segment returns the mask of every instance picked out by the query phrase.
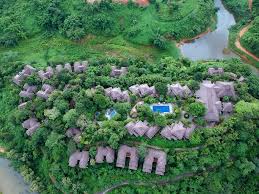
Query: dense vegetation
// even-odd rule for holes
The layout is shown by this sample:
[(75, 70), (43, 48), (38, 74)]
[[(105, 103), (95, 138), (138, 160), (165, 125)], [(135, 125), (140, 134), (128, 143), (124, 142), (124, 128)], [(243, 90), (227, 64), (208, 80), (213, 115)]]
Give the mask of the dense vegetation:
[[(259, 41), (258, 32), (258, 19), (257, 19), (259, 15), (259, 0), (253, 0), (252, 8), (252, 12), (249, 8), (249, 5), (248, 0), (223, 0), (224, 3), (227, 7), (234, 15), (237, 21), (237, 24), (231, 29), (230, 38), (230, 45), (234, 50), (242, 55), (245, 55), (235, 47), (235, 42), (237, 38), (239, 31), (243, 28), (251, 22), (251, 26), (245, 34), (241, 39), (241, 44), (249, 51), (257, 56), (258, 56)], [(247, 56), (250, 61), (258, 67), (259, 67), (259, 62), (254, 60), (248, 56)]]
[(243, 44), (249, 51), (253, 53), (257, 56), (259, 56), (259, 30), (258, 32), (259, 26), (259, 16), (258, 16), (253, 20), (252, 25), (249, 29), (241, 39), (242, 46)]
[(25, 61), (31, 62), (35, 61), (43, 63), (50, 61), (73, 60), (92, 57), (99, 57), (103, 55), (111, 56), (117, 56), (126, 58), (132, 56), (144, 57), (148, 59), (160, 58), (162, 56), (171, 56), (178, 57), (178, 52), (174, 44), (170, 39), (178, 40), (195, 36), (213, 25), (213, 19), (215, 15), (214, 5), (212, 0), (207, 1), (203, 0), (168, 1), (151, 1), (149, 7), (140, 7), (131, 2), (126, 5), (124, 4), (112, 3), (109, 1), (101, 1), (100, 3), (88, 4), (82, 0), (67, 0), (63, 1), (59, 0), (45, 0), (41, 1), (37, 0), (28, 1), (20, 0), (13, 0), (9, 1), (3, 0), (0, 6), (0, 46), (0, 52), (3, 53), (6, 49), (3, 47), (17, 46), (9, 49), (21, 53), (21, 58)]
[[(254, 76), (240, 61), (234, 60), (218, 62), (194, 63), (187, 60), (176, 61), (172, 58), (166, 58), (156, 63), (149, 63), (139, 60), (133, 60), (123, 61), (115, 59), (108, 59), (91, 62), (87, 71), (83, 74), (78, 75), (65, 72), (46, 81), (56, 87), (57, 91), (45, 102), (38, 98), (34, 98), (24, 110), (17, 110), (19, 99), (18, 94), (21, 89), (10, 82), (12, 76), (24, 66), (20, 62), (16, 62), (16, 55), (9, 55), (1, 58), (1, 99), (0, 128), (1, 139), (9, 151), (7, 156), (15, 160), (14, 165), (28, 181), (32, 182), (31, 189), (46, 193), (95, 193), (115, 184), (125, 181), (129, 181), (131, 185), (112, 192), (115, 193), (220, 193), (224, 192), (235, 193), (255, 193), (258, 186), (258, 126), (259, 111), (258, 100), (259, 96), (258, 77)], [(158, 135), (151, 140), (129, 136), (124, 130), (125, 118), (137, 97), (131, 96), (131, 103), (123, 103), (113, 102), (102, 94), (102, 87), (118, 86), (124, 89), (136, 83), (147, 83), (151, 85), (155, 84), (160, 94), (159, 98), (144, 97), (144, 102), (151, 103), (161, 101), (173, 102), (177, 105), (174, 113), (166, 118), (153, 119), (153, 115), (145, 106), (139, 110), (139, 118), (147, 119), (161, 126), (178, 119), (179, 108), (186, 110), (192, 115), (198, 115), (197, 124), (201, 125), (192, 136), (190, 140), (174, 141), (165, 140)], [(183, 100), (164, 96), (163, 85), (176, 81), (186, 84), (193, 90), (197, 90), (199, 82), (203, 79), (216, 80), (232, 80), (226, 75), (212, 77), (207, 74), (207, 69), (214, 66), (223, 67), (227, 71), (245, 76), (248, 80), (243, 83), (235, 83), (238, 97), (234, 115), (218, 126), (213, 128), (203, 128), (202, 116), (204, 112), (203, 108), (194, 103), (194, 97)], [(160, 177), (156, 175), (143, 173), (141, 169), (134, 171), (116, 168), (112, 165), (104, 164), (98, 165), (91, 161), (91, 165), (85, 170), (68, 167), (68, 158), (70, 153), (77, 148), (79, 149), (93, 147), (99, 142), (103, 142), (115, 148), (121, 143), (139, 145), (139, 150), (144, 150), (148, 146), (156, 146), (165, 150), (168, 155), (168, 162), (165, 176)], [(24, 130), (21, 126), (21, 122), (32, 114), (36, 114), (37, 118), (43, 121), (41, 128), (31, 137), (27, 137)], [(67, 138), (64, 134), (67, 128), (75, 125), (83, 128), (84, 132), (80, 143), (76, 144), (72, 139)], [(126, 76), (118, 78), (110, 78), (109, 74), (112, 64), (129, 67), (129, 72)], [(111, 120), (106, 120), (103, 116), (105, 109), (113, 107), (120, 113)], [(191, 175), (178, 182), (170, 184), (171, 179), (188, 172)], [(35, 75), (24, 81), (40, 85), (40, 81)], [(94, 120), (104, 123), (100, 127), (97, 126)], [(89, 89), (96, 86), (97, 92), (93, 93)], [(90, 154), (94, 156), (95, 150), (90, 148)], [(165, 181), (165, 185), (160, 185), (160, 181)], [(68, 83), (70, 87), (63, 88)], [(97, 118), (95, 112), (100, 112)], [(71, 100), (77, 102), (71, 104)], [(142, 187), (137, 185), (142, 183)]]

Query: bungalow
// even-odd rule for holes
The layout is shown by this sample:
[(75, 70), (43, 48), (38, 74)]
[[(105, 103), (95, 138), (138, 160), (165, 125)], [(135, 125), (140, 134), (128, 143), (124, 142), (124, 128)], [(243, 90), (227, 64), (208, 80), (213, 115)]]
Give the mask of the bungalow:
[(64, 69), (62, 65), (60, 64), (56, 66), (56, 71), (57, 73), (61, 73), (63, 70)]
[(131, 135), (135, 135), (136, 137), (140, 136), (141, 138), (144, 134), (145, 135), (151, 139), (159, 130), (160, 129), (156, 126), (150, 126), (152, 127), (148, 126), (148, 125), (147, 121), (141, 122), (143, 121), (139, 121), (137, 122), (130, 122), (124, 127), (129, 131), (127, 132)]
[(42, 70), (41, 69), (38, 73), (39, 77), (43, 80), (49, 79), (54, 75), (54, 71), (52, 67), (48, 66), (50, 67), (47, 67), (45, 72)]
[(80, 152), (78, 150), (72, 154), (69, 158), (69, 166), (71, 167), (75, 167), (78, 163), (79, 160), (79, 168), (86, 168), (88, 164), (89, 158), (89, 153), (88, 151), (84, 151)]
[(64, 69), (70, 72), (72, 72), (72, 68), (70, 64), (71, 63), (67, 63), (64, 65)]
[(186, 98), (190, 96), (191, 94), (191, 90), (187, 87), (189, 86), (184, 85), (186, 86), (182, 86), (178, 83), (174, 84), (168, 85), (168, 90), (167, 94), (170, 96), (177, 96), (182, 98)]
[(88, 61), (82, 61), (84, 62), (79, 63), (81, 62), (75, 62), (74, 65), (74, 72), (77, 73), (81, 73), (85, 72), (88, 66)]
[(164, 175), (165, 171), (167, 157), (166, 153), (160, 150), (152, 149), (148, 149), (148, 153), (145, 158), (144, 161), (143, 168), (143, 172), (151, 173), (153, 166), (154, 163), (156, 163), (156, 168), (155, 173), (159, 175)]
[(222, 68), (209, 68), (208, 70), (208, 74), (211, 75), (220, 75), (224, 74), (224, 69)]
[(125, 168), (125, 164), (127, 157), (129, 160), (129, 169), (136, 170), (137, 170), (138, 165), (138, 161), (139, 157), (138, 156), (137, 149), (134, 147), (130, 147), (126, 145), (121, 145), (119, 149), (118, 154), (116, 165), (116, 166), (121, 168)]
[(115, 77), (119, 77), (124, 75), (127, 74), (128, 70), (128, 68), (126, 67), (121, 67), (120, 69), (115, 66), (112, 66), (112, 70), (110, 76)]
[(49, 96), (54, 90), (55, 89), (51, 86), (47, 84), (43, 84), (42, 89), (41, 91), (38, 91), (36, 95), (39, 97), (43, 98), (47, 100)]
[(132, 93), (141, 97), (148, 96), (154, 96), (156, 95), (156, 91), (154, 86), (149, 87), (147, 84), (138, 85), (138, 84), (136, 85), (132, 85), (134, 86), (129, 87), (129, 89)]
[(25, 65), (24, 69), (16, 75), (14, 76), (13, 81), (15, 84), (20, 85), (20, 84), (24, 79), (25, 78), (29, 76), (35, 72), (36, 70), (36, 69), (29, 65)]
[(40, 123), (38, 122), (36, 118), (30, 118), (26, 120), (22, 123), (22, 127), (28, 130), (25, 131), (27, 132), (25, 133), (29, 136), (33, 136), (31, 135), (40, 127)]
[(33, 95), (34, 96), (37, 89), (37, 87), (35, 86), (30, 86), (30, 85), (26, 83), (23, 87), (23, 89), (19, 94), (20, 97), (32, 99)]
[(189, 138), (190, 134), (194, 131), (195, 127), (194, 125), (188, 128), (184, 127), (183, 123), (181, 122), (179, 122), (174, 124), (174, 123), (169, 126), (167, 126), (162, 130), (160, 134), (167, 139), (172, 140), (180, 140), (184, 138)]
[(97, 153), (95, 159), (97, 164), (98, 163), (103, 163), (104, 161), (105, 159), (107, 163), (112, 163), (114, 162), (115, 154), (114, 150), (111, 148), (107, 146), (108, 147), (99, 146), (97, 149)]
[(128, 92), (129, 91), (121, 91), (121, 89), (119, 88), (114, 88), (110, 87), (110, 88), (105, 89), (105, 95), (109, 97), (113, 100), (122, 101), (129, 101), (130, 99)]
[(220, 99), (221, 98), (225, 96), (231, 97), (235, 98), (236, 97), (235, 93), (234, 84), (233, 82), (227, 82), (217, 81), (215, 85), (216, 85), (215, 90), (216, 88), (217, 95)]

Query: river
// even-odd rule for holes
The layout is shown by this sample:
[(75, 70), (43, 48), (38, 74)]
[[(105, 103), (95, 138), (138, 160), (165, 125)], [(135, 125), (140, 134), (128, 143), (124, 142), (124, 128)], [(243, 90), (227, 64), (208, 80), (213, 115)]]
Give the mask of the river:
[(7, 159), (0, 158), (0, 194), (1, 192), (4, 194), (34, 194), (29, 191), (29, 186), (26, 184), (25, 183), (22, 176), (18, 173), (11, 167), (10, 166), (10, 161), (6, 160)]
[(217, 15), (217, 26), (215, 31), (211, 32), (208, 33), (200, 38), (197, 39), (190, 43), (185, 43), (179, 47), (183, 56), (195, 61), (196, 60), (203, 60), (222, 59), (226, 59), (230, 58), (237, 57), (234, 53), (230, 52), (230, 50), (228, 54), (224, 54), (223, 50), (228, 47), (228, 43), (229, 29), (232, 26), (236, 23), (233, 15), (227, 10), (225, 8), (221, 0), (215, 0), (215, 7), (218, 8)]

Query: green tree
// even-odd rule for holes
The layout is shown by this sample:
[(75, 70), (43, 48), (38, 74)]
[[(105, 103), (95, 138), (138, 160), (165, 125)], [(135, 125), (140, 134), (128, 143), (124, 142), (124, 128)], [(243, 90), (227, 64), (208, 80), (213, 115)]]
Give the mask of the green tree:
[(205, 104), (203, 104), (199, 102), (193, 102), (195, 103), (191, 103), (188, 107), (188, 109), (187, 107), (189, 113), (194, 116), (199, 117), (201, 117), (205, 115), (206, 109), (204, 105)]

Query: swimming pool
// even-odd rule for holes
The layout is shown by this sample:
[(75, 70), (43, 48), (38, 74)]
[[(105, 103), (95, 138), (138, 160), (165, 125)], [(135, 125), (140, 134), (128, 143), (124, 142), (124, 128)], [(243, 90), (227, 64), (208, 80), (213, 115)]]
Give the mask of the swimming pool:
[(116, 110), (112, 109), (108, 109), (105, 115), (107, 119), (111, 120), (109, 119), (111, 119), (117, 114)]
[(155, 105), (151, 105), (151, 108), (153, 112), (162, 113), (162, 114), (171, 113), (172, 111), (172, 105), (170, 104), (153, 104)]

